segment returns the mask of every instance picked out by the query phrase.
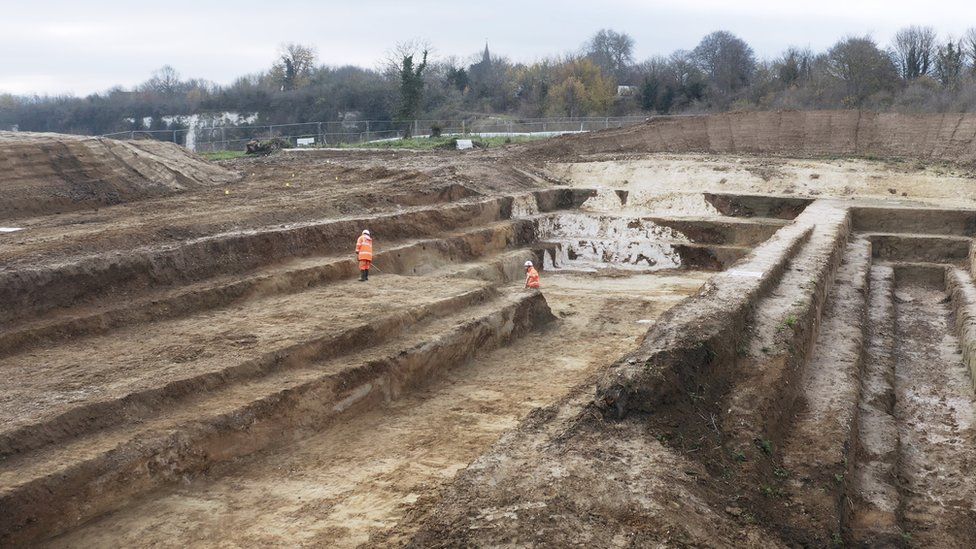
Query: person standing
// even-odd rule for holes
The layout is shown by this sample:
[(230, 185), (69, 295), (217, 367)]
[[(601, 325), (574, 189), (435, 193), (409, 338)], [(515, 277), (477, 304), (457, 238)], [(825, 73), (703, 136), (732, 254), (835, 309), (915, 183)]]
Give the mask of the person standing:
[(369, 230), (364, 230), (358, 239), (356, 245), (356, 253), (359, 263), (359, 267), (361, 276), (359, 281), (363, 282), (368, 281), (368, 277), (373, 257), (372, 240)]
[(526, 261), (524, 265), (526, 268), (526, 275), (525, 288), (538, 289), (541, 287), (539, 274), (531, 261)]

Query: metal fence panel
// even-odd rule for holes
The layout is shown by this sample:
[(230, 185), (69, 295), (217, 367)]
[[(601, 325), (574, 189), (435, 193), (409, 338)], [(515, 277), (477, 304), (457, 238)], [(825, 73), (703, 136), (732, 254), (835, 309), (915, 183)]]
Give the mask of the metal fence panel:
[[(170, 130), (136, 130), (111, 133), (102, 136), (119, 139), (153, 139), (175, 142), (197, 152), (244, 150), (247, 141), (283, 138), (296, 147), (298, 139), (313, 139), (315, 146), (335, 146), (401, 138), (405, 134), (406, 124), (385, 120), (311, 122), (267, 125), (246, 125)], [(416, 120), (409, 124), (411, 133), (419, 138), (438, 132), (442, 135), (467, 135), (498, 136), (528, 134), (541, 134), (554, 135), (562, 133), (593, 131), (635, 124), (647, 120), (645, 116), (625, 116), (621, 117), (593, 117), (518, 119)]]

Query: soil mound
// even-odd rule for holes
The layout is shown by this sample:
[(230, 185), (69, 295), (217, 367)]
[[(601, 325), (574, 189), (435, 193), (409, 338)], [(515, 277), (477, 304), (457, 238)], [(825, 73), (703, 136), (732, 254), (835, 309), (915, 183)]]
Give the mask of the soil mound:
[(228, 183), (240, 179), (238, 174), (202, 160), (176, 144), (156, 141), (121, 141), (103, 138), (41, 133), (0, 132), (0, 219), (11, 219), (105, 206), (167, 195), (197, 188)]
[(909, 114), (848, 111), (774, 111), (770, 112), (739, 112), (705, 115), (655, 117), (642, 124), (623, 128), (563, 137), (526, 145), (524, 150), (531, 155), (549, 158), (602, 153), (689, 152), (756, 154), (772, 154), (797, 157), (846, 156), (889, 158), (909, 158), (971, 164), (976, 162), (976, 114), (953, 113), (941, 114)]

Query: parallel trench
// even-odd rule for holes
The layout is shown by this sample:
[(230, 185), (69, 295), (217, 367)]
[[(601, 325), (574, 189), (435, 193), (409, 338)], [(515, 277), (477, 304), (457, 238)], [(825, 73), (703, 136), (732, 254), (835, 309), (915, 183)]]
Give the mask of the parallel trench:
[[(928, 251), (914, 255), (876, 247), (874, 264), (868, 266), (863, 327), (852, 317), (847, 318), (847, 331), (864, 330), (860, 357), (833, 354), (828, 367), (815, 361), (819, 353), (835, 354), (842, 331), (819, 343), (810, 366), (843, 368), (856, 382), (850, 390), (842, 377), (818, 388), (834, 401), (834, 410), (856, 407), (848, 441), (844, 443), (843, 465), (838, 461), (832, 470), (838, 483), (833, 486), (830, 478), (818, 478), (814, 484), (805, 484), (804, 493), (822, 489), (835, 500), (814, 512), (826, 520), (820, 526), (854, 546), (967, 547), (976, 537), (976, 481), (970, 473), (976, 461), (976, 403), (973, 378), (962, 350), (973, 345), (972, 332), (960, 331), (959, 315), (972, 315), (972, 281), (955, 255)], [(787, 463), (826, 467), (832, 458), (815, 454), (792, 457), (787, 447)], [(801, 500), (808, 510), (817, 509), (815, 501), (808, 496)], [(956, 292), (946, 287), (955, 276)], [(822, 426), (828, 433), (835, 428), (832, 422)], [(836, 514), (828, 510), (836, 504)]]
[[(696, 293), (715, 272), (746, 278), (770, 274), (736, 269), (736, 264), (801, 214), (811, 201), (760, 196), (692, 194), (660, 204), (622, 191), (602, 190), (581, 199), (531, 196), (491, 204), (466, 223), (461, 210), (444, 238), (421, 222), (409, 237), (382, 247), (368, 288), (374, 301), (357, 312), (325, 310), (353, 307), (355, 264), (322, 234), (313, 235), (318, 250), (281, 263), (253, 266), (235, 283), (204, 275), (186, 280), (166, 270), (170, 293), (136, 296), (152, 304), (148, 313), (136, 304), (102, 303), (113, 288), (86, 289), (87, 274), (72, 293), (89, 292), (79, 310), (45, 316), (67, 297), (32, 304), (37, 315), (0, 333), (0, 361), (12, 383), (36, 374), (35, 366), (74, 368), (69, 346), (94, 345), (93, 361), (105, 360), (105, 377), (160, 357), (119, 350), (118, 356), (98, 355), (99, 343), (118, 337), (164, 344), (170, 327), (232, 332), (235, 317), (251, 315), (266, 330), (237, 350), (227, 347), (227, 362), (190, 379), (187, 372), (213, 358), (194, 350), (169, 348), (164, 375), (178, 374), (164, 390), (152, 371), (123, 398), (84, 407), (85, 399), (52, 384), (48, 398), (83, 402), (62, 415), (42, 411), (0, 434), (0, 496), (20, 522), (3, 526), (0, 542), (46, 541), (50, 546), (264, 544), (356, 546), (377, 535), (410, 537), (410, 513), (435, 503), (446, 485), (532, 410), (555, 401), (640, 344), (649, 325), (684, 297)], [(798, 491), (789, 497), (817, 517), (787, 533), (803, 539), (928, 546), (976, 539), (976, 440), (973, 383), (965, 350), (976, 344), (959, 319), (976, 312), (976, 293), (967, 270), (971, 227), (948, 224), (933, 236), (914, 226), (902, 232), (868, 210), (852, 215), (852, 230), (802, 239), (780, 282), (812, 284), (802, 301), (778, 286), (764, 298), (768, 318), (752, 319), (753, 336), (736, 366), (775, 367), (781, 394), (748, 398), (725, 418), (729, 446), (769, 437), (788, 454), (777, 463), (804, 462), (791, 448), (804, 446), (791, 427), (818, 434), (811, 408), (842, 411), (828, 434), (835, 452), (796, 468), (796, 477), (777, 481)], [(830, 329), (860, 331), (835, 375), (812, 380), (803, 369), (818, 363), (817, 332), (831, 320), (825, 314), (841, 315)], [(521, 263), (532, 259), (543, 267), (543, 299), (521, 290)], [(789, 348), (774, 346), (782, 331), (795, 332)], [(864, 299), (860, 309), (838, 307), (839, 299)], [(126, 284), (139, 287), (141, 267), (133, 267)], [(802, 392), (827, 387), (819, 404)], [(274, 304), (281, 310), (260, 318), (261, 303)], [(965, 277), (962, 291), (946, 282), (953, 276)], [(39, 475), (33, 484), (22, 481), (27, 468)], [(54, 270), (40, 277), (45, 285), (57, 282)], [(244, 239), (233, 244), (246, 251), (256, 245)], [(399, 287), (400, 294), (384, 294), (384, 284)], [(12, 390), (3, 405), (11, 408), (18, 397)], [(780, 420), (766, 426), (763, 411)], [(804, 527), (823, 530), (805, 539)]]
[[(234, 275), (181, 282), (171, 261), (163, 261), (152, 275), (171, 285), (141, 298), (138, 262), (120, 271), (136, 299), (120, 303), (107, 300), (119, 283), (103, 277), (104, 290), (65, 266), (68, 295), (85, 296), (79, 308), (54, 313), (66, 294), (39, 296), (26, 324), (14, 319), (0, 335), (0, 359), (12, 385), (4, 404), (12, 413), (33, 385), (48, 401), (26, 415), (18, 413), (0, 436), (2, 499), (10, 513), (1, 538), (16, 543), (66, 531), (53, 545), (188, 543), (233, 539), (241, 543), (261, 543), (282, 535), (295, 542), (350, 546), (392, 526), (419, 501), (428, 502), (441, 486), (530, 410), (555, 400), (635, 345), (650, 324), (663, 312), (789, 221), (708, 220), (709, 211), (682, 219), (613, 211), (624, 204), (582, 212), (571, 209), (574, 200), (549, 195), (515, 199), (510, 220), (504, 202), (464, 223), (446, 237), (397, 241), (381, 246), (369, 288), (378, 300), (359, 313), (348, 313), (357, 283), (342, 281), (354, 273), (353, 261), (305, 252), (306, 257)], [(64, 372), (72, 373), (77, 359), (89, 360), (96, 369), (71, 382), (74, 387), (122, 376), (113, 386), (126, 398), (62, 391)], [(441, 301), (389, 315), (381, 309), (384, 283)], [(522, 262), (528, 258), (543, 265), (544, 300), (521, 291)], [(559, 251), (571, 241), (584, 246), (613, 240), (623, 247), (583, 261)], [(226, 351), (206, 347), (246, 322), (257, 322), (267, 334), (232, 336)], [(302, 312), (317, 300), (332, 301), (343, 313), (332, 317)], [(310, 329), (337, 332), (337, 338), (308, 339)], [(42, 274), (43, 284), (60, 284), (57, 269)], [(626, 250), (654, 248), (661, 262)], [(254, 355), (252, 348), (268, 352), (236, 367), (233, 362)], [(52, 416), (64, 399), (81, 403)], [(179, 333), (189, 334), (181, 349), (169, 342)], [(225, 365), (213, 361), (214, 352), (227, 352)], [(124, 346), (136, 340), (152, 354)], [(282, 335), (296, 343), (279, 350)], [(591, 230), (558, 232), (567, 225)], [(242, 250), (254, 246), (235, 236)], [(14, 272), (14, 284), (30, 284)], [(304, 318), (320, 318), (317, 329)]]
[(847, 522), (852, 543), (882, 543), (926, 546), (964, 544), (976, 534), (972, 526), (976, 513), (976, 484), (969, 473), (976, 453), (976, 405), (973, 398), (972, 378), (962, 360), (962, 343), (954, 322), (957, 312), (947, 293), (942, 268), (901, 268), (879, 265), (873, 267), (865, 369), (862, 385), (857, 453), (853, 468), (852, 503)]
[(546, 300), (559, 320), (496, 351), (481, 353), (467, 364), (447, 365), (441, 375), (396, 399), (353, 416), (284, 448), (268, 450), (218, 469), (185, 485), (141, 498), (118, 511), (52, 541), (54, 547), (94, 546), (113, 543), (174, 545), (224, 543), (243, 545), (282, 543), (352, 547), (367, 541), (370, 535), (390, 530), (415, 505), (430, 502), (457, 471), (465, 467), (526, 413), (553, 400), (594, 373), (612, 357), (628, 350), (650, 322), (685, 294), (696, 290), (706, 275), (679, 276), (642, 275), (603, 282), (586, 276), (566, 274), (544, 276)]

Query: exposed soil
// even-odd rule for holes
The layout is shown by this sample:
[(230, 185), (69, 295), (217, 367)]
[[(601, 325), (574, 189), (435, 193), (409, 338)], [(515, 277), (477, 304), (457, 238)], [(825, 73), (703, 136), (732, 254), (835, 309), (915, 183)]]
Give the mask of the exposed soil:
[[(877, 115), (853, 112), (745, 113), (655, 120), (635, 127), (479, 151), (305, 151), (210, 164), (166, 144), (34, 135), (2, 136), (0, 225), (21, 228), (0, 238), (0, 465), (0, 545), (103, 546), (591, 546), (821, 547), (834, 545), (970, 547), (976, 536), (976, 392), (976, 292), (970, 264), (976, 225), (976, 179), (971, 171), (975, 117)], [(374, 231), (376, 252), (369, 282), (360, 282), (352, 245), (364, 227)], [(542, 293), (521, 289), (525, 260), (542, 267)]]
[[(597, 154), (580, 161), (566, 162), (552, 162), (547, 165), (554, 177), (580, 186), (603, 187), (628, 190), (635, 208), (642, 203), (641, 195), (656, 199), (680, 189), (683, 193), (700, 192), (753, 194), (811, 198), (826, 197), (872, 199), (890, 206), (930, 204), (953, 208), (976, 206), (976, 179), (968, 167), (920, 163), (892, 163), (878, 160), (842, 158), (830, 159), (796, 159), (761, 156), (736, 156), (684, 153), (658, 153), (641, 155)], [(773, 171), (757, 176), (757, 171), (769, 169)]]
[(4, 374), (0, 391), (2, 433), (65, 413), (79, 402), (107, 401), (170, 382), (221, 370), (231, 363), (255, 359), (305, 340), (315, 334), (363, 323), (371, 318), (462, 294), (481, 287), (483, 283), (465, 280), (452, 280), (445, 288), (445, 279), (391, 275), (386, 286), (371, 285), (363, 287), (352, 281), (326, 286), (294, 295), (278, 295), (188, 317), (117, 330), (108, 335), (32, 352), (26, 357), (18, 355), (0, 362)]
[[(545, 295), (559, 320), (552, 326), (502, 349), (454, 366), (450, 372), (405, 397), (290, 446), (287, 453), (274, 452), (256, 456), (174, 490), (135, 503), (51, 543), (55, 547), (122, 545), (277, 545), (354, 547), (393, 527), (412, 508), (431, 504), (446, 483), (531, 410), (549, 404), (633, 345), (649, 323), (684, 295), (695, 292), (708, 275), (676, 276), (652, 275), (612, 278), (560, 274), (545, 277)], [(398, 282), (378, 276), (375, 286), (390, 288)]]
[(200, 189), (234, 182), (239, 178), (237, 174), (201, 160), (175, 144), (153, 141), (122, 141), (100, 138), (21, 132), (0, 132), (0, 221), (95, 208)]
[(896, 332), (895, 343), (894, 413), (898, 421), (899, 453), (898, 466), (902, 499), (900, 511), (906, 536), (916, 546), (967, 547), (976, 539), (976, 478), (971, 474), (976, 462), (976, 405), (973, 398), (972, 383), (962, 362), (959, 340), (950, 328), (950, 314), (944, 291), (907, 284), (896, 286), (895, 299)]

